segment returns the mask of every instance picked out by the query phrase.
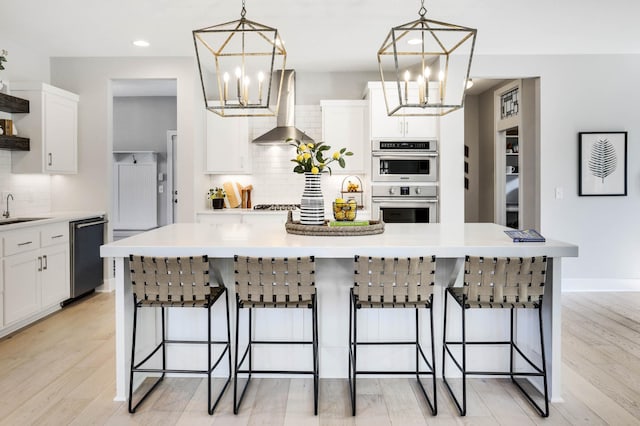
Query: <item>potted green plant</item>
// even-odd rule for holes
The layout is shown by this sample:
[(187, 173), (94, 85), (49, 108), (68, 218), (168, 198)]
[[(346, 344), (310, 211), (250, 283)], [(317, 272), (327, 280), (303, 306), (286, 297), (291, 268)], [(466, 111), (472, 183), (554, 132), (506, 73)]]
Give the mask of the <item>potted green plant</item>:
[(211, 201), (213, 209), (222, 209), (224, 206), (224, 198), (226, 194), (223, 188), (219, 187), (215, 187), (208, 190), (208, 197)]

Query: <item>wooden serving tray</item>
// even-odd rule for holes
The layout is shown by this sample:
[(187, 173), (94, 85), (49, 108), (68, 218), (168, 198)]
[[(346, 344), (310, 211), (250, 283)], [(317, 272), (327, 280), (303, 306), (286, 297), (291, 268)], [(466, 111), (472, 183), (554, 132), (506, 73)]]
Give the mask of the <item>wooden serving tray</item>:
[(329, 221), (325, 220), (324, 225), (303, 225), (298, 221), (293, 221), (292, 212), (289, 210), (285, 228), (288, 233), (297, 235), (320, 236), (348, 236), (371, 235), (380, 234), (384, 232), (384, 222), (380, 220), (376, 221), (371, 219), (369, 225), (355, 226), (340, 226), (332, 227), (328, 226)]

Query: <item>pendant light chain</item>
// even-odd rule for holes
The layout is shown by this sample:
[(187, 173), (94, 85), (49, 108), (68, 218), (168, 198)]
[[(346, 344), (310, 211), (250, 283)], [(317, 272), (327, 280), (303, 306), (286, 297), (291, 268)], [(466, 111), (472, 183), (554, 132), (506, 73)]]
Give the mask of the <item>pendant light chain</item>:
[(242, 3), (241, 18), (244, 19), (246, 14), (245, 1), (246, 0), (243, 0)]
[(425, 16), (427, 12), (427, 10), (424, 5), (424, 0), (421, 0), (421, 7), (419, 10), (419, 14), (421, 18), (421, 19), (425, 19)]

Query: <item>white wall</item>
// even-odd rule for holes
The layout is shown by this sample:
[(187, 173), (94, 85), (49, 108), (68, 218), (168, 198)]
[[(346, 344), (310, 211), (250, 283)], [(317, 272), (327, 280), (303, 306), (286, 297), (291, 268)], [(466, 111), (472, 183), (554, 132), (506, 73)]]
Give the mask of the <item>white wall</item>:
[[(472, 70), (473, 76), (504, 78), (519, 76), (540, 76), (541, 166), (541, 231), (547, 238), (568, 241), (580, 246), (580, 256), (576, 259), (567, 259), (563, 264), (563, 275), (567, 280), (565, 290), (577, 288), (587, 289), (597, 285), (605, 289), (640, 288), (640, 263), (636, 260), (640, 251), (640, 223), (637, 218), (640, 207), (640, 164), (636, 160), (640, 154), (640, 147), (637, 141), (640, 129), (636, 102), (640, 97), (640, 87), (634, 83), (640, 69), (640, 55), (575, 55), (571, 56), (480, 56), (475, 58)], [(606, 131), (621, 130), (628, 131), (628, 197), (581, 197), (577, 196), (578, 180), (578, 131)], [(555, 187), (563, 188), (564, 199), (555, 199)]]
[(109, 211), (110, 199), (112, 136), (111, 121), (112, 117), (110, 83), (111, 79), (133, 79), (156, 78), (177, 80), (177, 129), (178, 133), (177, 166), (178, 205), (176, 221), (190, 222), (194, 220), (194, 196), (195, 188), (205, 187), (201, 158), (203, 133), (202, 115), (198, 112), (203, 104), (194, 58), (51, 58), (51, 83), (55, 85), (78, 94), (80, 98), (78, 145), (79, 171), (77, 175), (57, 176), (52, 183), (55, 196), (51, 206), (56, 210), (95, 209)]
[(177, 98), (172, 96), (126, 96), (124, 97), (114, 97), (113, 112), (113, 147), (114, 151), (123, 150), (134, 150), (162, 152), (166, 152), (167, 142), (167, 130), (176, 130), (177, 122)]

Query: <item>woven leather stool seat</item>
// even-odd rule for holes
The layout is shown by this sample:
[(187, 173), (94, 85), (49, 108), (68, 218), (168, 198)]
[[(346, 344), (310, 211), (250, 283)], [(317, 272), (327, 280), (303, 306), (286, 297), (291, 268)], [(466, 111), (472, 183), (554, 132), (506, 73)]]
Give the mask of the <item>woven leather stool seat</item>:
[[(542, 305), (547, 263), (546, 257), (479, 257), (467, 256), (465, 260), (464, 283), (463, 287), (448, 287), (445, 293), (443, 344), (443, 380), (461, 415), (466, 415), (466, 375), (508, 375), (540, 415), (545, 417), (549, 415), (546, 369), (542, 317)], [(510, 339), (501, 341), (489, 341), (467, 340), (466, 325), (466, 312), (470, 309), (510, 309)], [(516, 309), (534, 309), (538, 310), (540, 339), (541, 365), (537, 365), (526, 356), (516, 342), (514, 330), (515, 314)], [(477, 371), (467, 368), (467, 349), (468, 345), (508, 345), (510, 350), (510, 366), (508, 371)], [(450, 340), (447, 336), (447, 324), (448, 296), (455, 300), (461, 309), (462, 333), (462, 340)], [(515, 379), (523, 377), (542, 377), (543, 387), (544, 408), (534, 401), (533, 396)], [(447, 355), (462, 374), (462, 403), (458, 400), (448, 382), (446, 374)], [(515, 357), (518, 356), (528, 364), (529, 370), (516, 369)], [(461, 348), (462, 362), (454, 356), (451, 347)]]
[[(314, 415), (318, 413), (318, 384), (319, 376), (318, 365), (318, 327), (315, 279), (315, 257), (278, 258), (234, 256), (236, 300), (236, 331), (234, 393), (234, 413), (237, 414), (253, 374), (258, 373), (281, 374), (313, 374), (314, 386)], [(254, 309), (311, 309), (312, 340), (261, 340), (254, 338), (252, 330), (252, 313)], [(270, 370), (257, 370), (253, 368), (253, 345), (280, 345), (282, 344), (292, 344), (311, 345), (312, 349), (313, 366), (311, 370), (294, 371)], [(248, 342), (243, 354), (239, 354), (239, 335), (240, 309), (248, 309)], [(238, 374), (247, 374), (247, 381), (238, 399)], [(241, 368), (247, 359), (248, 368)]]
[[(231, 358), (228, 295), (223, 282), (210, 283), (209, 261), (207, 256), (187, 257), (150, 257), (131, 255), (129, 259), (131, 283), (133, 293), (134, 309), (129, 398), (129, 412), (133, 413), (137, 408), (161, 382), (167, 373), (186, 373), (208, 375), (208, 392), (207, 407), (209, 414), (212, 414), (231, 380)], [(167, 338), (165, 315), (165, 310), (179, 308), (207, 308), (207, 340), (171, 340)], [(161, 342), (139, 363), (135, 363), (137, 324), (137, 316), (139, 308), (159, 308), (161, 312)], [(207, 367), (203, 369), (170, 369), (166, 367), (166, 347), (171, 344), (198, 344), (207, 346)], [(226, 340), (220, 341), (212, 340), (212, 332), (211, 311), (214, 304), (224, 296), (226, 307)], [(133, 379), (135, 373), (161, 373), (161, 375), (148, 391), (142, 395), (137, 403), (133, 405)], [(226, 355), (228, 359), (228, 376), (214, 403), (212, 403), (212, 373)], [(159, 351), (162, 356), (162, 368), (153, 368), (144, 366)], [(212, 345), (222, 345), (222, 350), (216, 360), (212, 360)], [(155, 329), (150, 331), (155, 336)]]
[[(435, 256), (406, 258), (354, 256), (354, 285), (350, 291), (349, 334), (349, 379), (352, 414), (356, 415), (356, 379), (358, 374), (411, 374), (416, 376), (419, 385), (433, 415), (437, 414), (436, 384), (434, 364), (433, 323), (433, 314), (431, 308), (435, 275)], [(415, 313), (415, 339), (410, 341), (359, 341), (357, 330), (358, 311), (362, 309), (413, 309)], [(358, 349), (359, 345), (395, 345), (414, 346), (416, 362), (414, 370), (390, 371), (357, 370)], [(419, 308), (429, 308), (431, 336), (431, 361), (427, 360), (422, 348), (419, 337), (420, 324), (419, 315)], [(428, 396), (420, 378), (421, 374), (430, 375), (433, 382), (432, 401)], [(420, 359), (426, 365), (426, 369), (421, 369)]]

